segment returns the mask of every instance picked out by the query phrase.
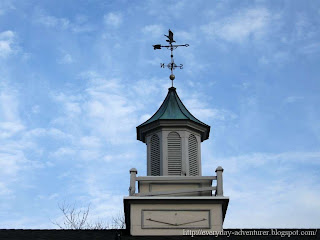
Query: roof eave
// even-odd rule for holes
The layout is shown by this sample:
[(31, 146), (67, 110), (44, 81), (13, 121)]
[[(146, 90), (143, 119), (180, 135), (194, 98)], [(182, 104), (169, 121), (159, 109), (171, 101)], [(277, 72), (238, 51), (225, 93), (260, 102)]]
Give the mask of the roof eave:
[(147, 124), (142, 126), (140, 124), (137, 128), (137, 140), (139, 140), (145, 143), (146, 143), (146, 139), (145, 138), (147, 134), (158, 129), (165, 127), (171, 128), (184, 127), (195, 130), (196, 131), (200, 133), (201, 137), (201, 141), (205, 141), (209, 138), (210, 130), (210, 126), (205, 124), (200, 124), (191, 120), (187, 119), (160, 119)]

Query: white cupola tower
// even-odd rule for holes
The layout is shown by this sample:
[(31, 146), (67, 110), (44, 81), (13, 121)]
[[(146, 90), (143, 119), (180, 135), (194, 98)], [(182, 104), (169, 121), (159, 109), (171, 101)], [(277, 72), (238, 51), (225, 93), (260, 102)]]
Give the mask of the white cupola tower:
[(147, 144), (147, 176), (201, 176), (201, 142), (209, 138), (210, 127), (193, 116), (186, 108), (178, 96), (175, 88), (171, 86), (164, 101), (156, 113), (148, 120), (137, 127), (137, 139)]
[(172, 71), (178, 67), (182, 68), (182, 65), (178, 66), (174, 63), (172, 51), (180, 46), (188, 47), (188, 44), (174, 45), (173, 34), (170, 29), (167, 36), (169, 45), (164, 45), (159, 44), (153, 45), (154, 50), (164, 48), (171, 49), (171, 62), (167, 65), (171, 72), (172, 87), (168, 88), (168, 94), (160, 107), (152, 117), (137, 127), (137, 139), (141, 141), (147, 145), (147, 176), (139, 176), (136, 168), (130, 168), (130, 177), (129, 196), (124, 197), (124, 206), (126, 229), (132, 236), (152, 236), (185, 235), (186, 231), (193, 231), (197, 229), (205, 229), (209, 231), (222, 231), (223, 225), (229, 202), (229, 198), (223, 195), (223, 168), (218, 165), (213, 176), (202, 176), (201, 167), (201, 143), (209, 138), (210, 126), (197, 119), (189, 112), (180, 99), (173, 85), (174, 76)]

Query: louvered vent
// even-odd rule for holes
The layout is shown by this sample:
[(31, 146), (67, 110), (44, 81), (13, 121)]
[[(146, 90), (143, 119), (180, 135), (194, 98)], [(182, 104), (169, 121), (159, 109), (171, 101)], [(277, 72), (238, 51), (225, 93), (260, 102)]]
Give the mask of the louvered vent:
[(188, 139), (188, 143), (189, 167), (189, 175), (191, 176), (195, 176), (199, 175), (198, 164), (197, 160), (198, 156), (198, 146), (196, 137), (192, 134), (191, 134)]
[(160, 140), (158, 136), (157, 135), (153, 135), (151, 139), (151, 176), (160, 176)]
[(174, 132), (171, 132), (168, 136), (168, 175), (181, 175), (182, 160), (181, 143), (181, 139), (178, 133)]

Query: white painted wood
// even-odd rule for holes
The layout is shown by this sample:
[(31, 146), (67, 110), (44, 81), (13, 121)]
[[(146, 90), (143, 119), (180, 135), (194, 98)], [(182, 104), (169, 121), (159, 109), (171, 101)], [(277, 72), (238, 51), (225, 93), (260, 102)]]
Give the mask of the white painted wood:
[(216, 195), (219, 196), (223, 196), (223, 181), (222, 174), (224, 169), (220, 166), (218, 166), (215, 172), (216, 172), (217, 176), (217, 188)]
[(167, 139), (168, 153), (168, 175), (172, 175), (181, 176), (182, 168), (182, 154), (181, 139), (180, 135), (176, 132), (170, 132)]
[(192, 180), (190, 181), (201, 180), (215, 180), (218, 178), (215, 176), (182, 176), (178, 178), (173, 176), (139, 176), (141, 177), (136, 177), (136, 180), (139, 181), (176, 181), (183, 181), (181, 182)]
[(150, 163), (151, 161), (150, 156), (151, 142), (150, 144), (151, 138), (153, 136), (150, 136), (146, 137), (147, 153), (147, 175), (150, 176), (151, 174), (151, 167)]
[(179, 190), (167, 191), (161, 191), (145, 193), (138, 193), (134, 195), (136, 196), (152, 196), (169, 195), (183, 193), (204, 192), (202, 191), (212, 191), (216, 190), (216, 187), (204, 187), (202, 188), (184, 189)]
[(190, 166), (189, 157), (189, 138), (191, 134), (196, 138), (197, 146), (197, 175), (201, 176), (201, 135), (197, 132), (185, 127), (180, 126), (173, 129), (164, 127), (165, 128), (157, 129), (157, 131), (148, 133), (145, 138), (147, 146), (147, 175), (152, 177), (151, 168), (152, 170), (151, 163), (152, 159), (151, 158), (152, 153), (151, 149), (152, 143), (151, 138), (155, 135), (159, 136), (160, 162), (160, 176), (166, 176), (170, 175), (168, 169), (169, 166), (168, 161), (168, 137), (170, 133), (175, 132), (180, 136), (181, 144), (181, 170), (179, 175), (175, 172), (175, 176), (190, 176), (190, 171), (189, 164)]
[(190, 134), (188, 140), (188, 155), (189, 171), (189, 175), (192, 176), (197, 176), (199, 175), (198, 156), (198, 145), (196, 137), (192, 134)]
[(160, 139), (158, 135), (154, 134), (151, 138), (150, 155), (150, 169), (151, 167), (150, 175), (153, 176), (160, 176)]
[(131, 196), (135, 194), (135, 190), (136, 178), (137, 170), (135, 168), (131, 168), (133, 169), (130, 169), (130, 180), (129, 195)]
[(198, 135), (195, 134), (198, 144), (198, 160), (199, 176), (203, 175), (202, 174), (202, 170), (201, 157), (201, 137), (202, 136)]

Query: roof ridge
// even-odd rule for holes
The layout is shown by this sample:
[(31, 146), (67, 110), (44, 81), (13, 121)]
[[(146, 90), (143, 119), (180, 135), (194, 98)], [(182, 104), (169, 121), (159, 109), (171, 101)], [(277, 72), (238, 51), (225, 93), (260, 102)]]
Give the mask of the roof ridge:
[(206, 124), (195, 117), (186, 107), (181, 100), (177, 92), (175, 87), (170, 87), (166, 97), (159, 108), (158, 109), (150, 118), (141, 124), (136, 128), (138, 128), (158, 120), (162, 120), (187, 119), (207, 127), (209, 127), (210, 126)]
[(170, 101), (166, 101), (168, 97), (169, 99), (170, 97), (170, 89), (173, 88), (175, 89), (176, 88), (173, 87), (169, 88), (169, 91), (163, 103), (160, 107), (159, 110), (161, 109), (162, 105), (164, 105), (166, 102), (166, 106), (164, 106), (164, 110), (165, 109), (159, 117), (159, 120), (161, 118), (166, 111), (165, 110), (167, 109), (169, 102)]
[(182, 102), (180, 98), (175, 90), (174, 88), (175, 96), (175, 97), (179, 98), (177, 100), (178, 106), (180, 110), (183, 114), (183, 115), (189, 119), (190, 121), (191, 119), (184, 113), (179, 104), (179, 102), (183, 104), (181, 105), (192, 115), (186, 108)]

